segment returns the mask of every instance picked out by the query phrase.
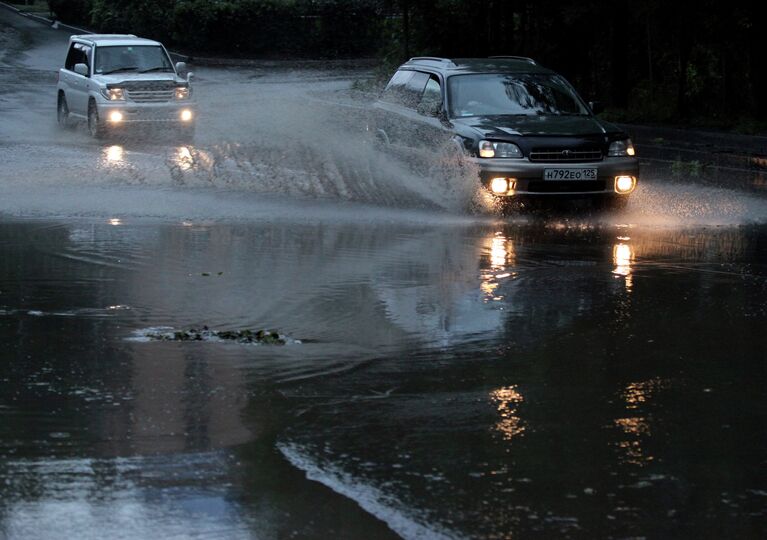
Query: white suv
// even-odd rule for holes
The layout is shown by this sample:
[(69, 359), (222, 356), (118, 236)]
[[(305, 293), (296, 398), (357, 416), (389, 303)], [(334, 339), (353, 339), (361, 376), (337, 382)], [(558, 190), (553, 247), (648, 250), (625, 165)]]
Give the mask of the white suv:
[(186, 65), (181, 61), (174, 66), (167, 51), (161, 43), (128, 35), (71, 35), (65, 64), (58, 74), (57, 120), (60, 126), (70, 126), (73, 117), (86, 120), (90, 134), (98, 139), (110, 131), (116, 131), (131, 125), (168, 125), (178, 128), (185, 137), (193, 136), (196, 118), (196, 105), (192, 97), (191, 73), (186, 73)]

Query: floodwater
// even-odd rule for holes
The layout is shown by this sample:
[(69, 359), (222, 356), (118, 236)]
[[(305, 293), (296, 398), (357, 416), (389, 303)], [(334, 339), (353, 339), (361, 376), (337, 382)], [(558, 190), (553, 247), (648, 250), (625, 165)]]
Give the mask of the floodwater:
[[(762, 538), (767, 524), (767, 411), (763, 389), (767, 374), (767, 200), (752, 190), (679, 178), (649, 177), (624, 214), (498, 217), (469, 186), (417, 174), (398, 159), (376, 152), (354, 128), (364, 104), (343, 90), (360, 74), (325, 71), (198, 70), (201, 131), (192, 146), (161, 138), (91, 142), (82, 129), (59, 133), (53, 124), (52, 75), (67, 36), (0, 12), (0, 227), (0, 473), (0, 539), (117, 538), (648, 538), (671, 537)], [(235, 343), (151, 341), (147, 333), (204, 327), (220, 330), (275, 329), (292, 339), (286, 346)]]

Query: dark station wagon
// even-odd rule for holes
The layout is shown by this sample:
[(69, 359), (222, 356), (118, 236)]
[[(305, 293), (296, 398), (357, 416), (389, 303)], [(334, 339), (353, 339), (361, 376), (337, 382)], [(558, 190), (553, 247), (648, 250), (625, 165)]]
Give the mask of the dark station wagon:
[(381, 143), (439, 152), (459, 154), (478, 166), (481, 184), (502, 202), (537, 199), (588, 198), (605, 207), (623, 207), (636, 186), (639, 167), (632, 142), (623, 130), (594, 116), (598, 104), (585, 102), (563, 77), (528, 58), (508, 56), (483, 59), (452, 59), (429, 57), (412, 58), (397, 70), (374, 107), (374, 119), (370, 126)]

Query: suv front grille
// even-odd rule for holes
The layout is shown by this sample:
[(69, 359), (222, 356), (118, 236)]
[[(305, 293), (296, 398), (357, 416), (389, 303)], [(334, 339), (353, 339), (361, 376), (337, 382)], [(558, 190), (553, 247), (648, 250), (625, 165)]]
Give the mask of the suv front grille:
[(529, 156), (529, 160), (535, 162), (575, 163), (602, 161), (602, 153), (600, 149), (596, 148), (587, 148), (585, 149), (572, 150), (570, 149), (535, 149), (530, 152)]
[(127, 96), (129, 100), (140, 103), (163, 103), (173, 100), (175, 89), (129, 89), (127, 92)]

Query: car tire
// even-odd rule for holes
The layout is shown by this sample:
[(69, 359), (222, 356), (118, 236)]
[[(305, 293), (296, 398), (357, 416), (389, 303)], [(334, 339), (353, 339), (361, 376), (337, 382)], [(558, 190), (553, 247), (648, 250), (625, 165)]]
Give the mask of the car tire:
[(96, 139), (100, 139), (104, 137), (106, 132), (106, 127), (100, 118), (98, 112), (98, 110), (94, 102), (90, 102), (88, 109), (88, 116), (87, 118), (88, 130), (91, 136)]
[(57, 107), (57, 123), (60, 128), (68, 129), (72, 127), (72, 123), (70, 117), (68, 105), (65, 95), (62, 93), (60, 93), (58, 98)]

